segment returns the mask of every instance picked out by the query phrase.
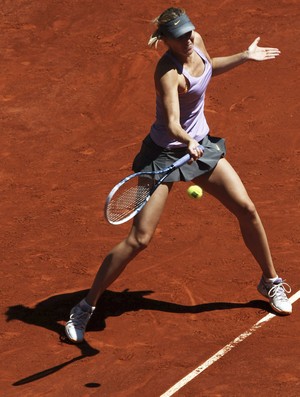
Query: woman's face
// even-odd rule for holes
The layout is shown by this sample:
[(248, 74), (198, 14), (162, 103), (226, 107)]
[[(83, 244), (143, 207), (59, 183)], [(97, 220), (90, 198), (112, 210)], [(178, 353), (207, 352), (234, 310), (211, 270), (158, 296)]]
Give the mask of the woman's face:
[(165, 38), (164, 40), (166, 44), (171, 50), (173, 52), (178, 55), (186, 57), (190, 56), (193, 52), (194, 42), (194, 31), (190, 31), (176, 39), (170, 38)]

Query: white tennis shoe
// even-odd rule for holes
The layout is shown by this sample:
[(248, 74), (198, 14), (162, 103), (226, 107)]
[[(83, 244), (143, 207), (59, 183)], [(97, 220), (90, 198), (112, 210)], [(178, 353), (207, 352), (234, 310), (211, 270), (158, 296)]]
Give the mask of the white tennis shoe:
[(291, 287), (280, 278), (278, 278), (272, 283), (267, 283), (262, 277), (257, 287), (258, 292), (269, 299), (270, 304), (273, 309), (277, 312), (281, 314), (288, 314), (292, 313), (292, 305), (289, 300), (286, 294), (291, 292)]
[(79, 343), (83, 341), (84, 337), (85, 330), (89, 320), (93, 313), (96, 308), (91, 306), (83, 299), (79, 304), (75, 306), (71, 309), (69, 321), (65, 324), (65, 332), (67, 336), (71, 341), (75, 343)]

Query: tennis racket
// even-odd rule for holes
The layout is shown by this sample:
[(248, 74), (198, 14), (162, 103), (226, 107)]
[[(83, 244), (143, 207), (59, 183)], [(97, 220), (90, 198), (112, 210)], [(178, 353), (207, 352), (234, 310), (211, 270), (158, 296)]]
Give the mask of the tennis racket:
[[(187, 154), (176, 161), (170, 166), (162, 170), (145, 172), (141, 171), (130, 175), (121, 180), (111, 191), (106, 199), (104, 211), (105, 217), (110, 224), (117, 225), (125, 223), (134, 217), (139, 213), (149, 200), (151, 196), (160, 184), (175, 170), (189, 161), (191, 157), (190, 154)], [(199, 148), (204, 152), (204, 147), (200, 144)], [(157, 181), (155, 178), (156, 174), (161, 176)]]

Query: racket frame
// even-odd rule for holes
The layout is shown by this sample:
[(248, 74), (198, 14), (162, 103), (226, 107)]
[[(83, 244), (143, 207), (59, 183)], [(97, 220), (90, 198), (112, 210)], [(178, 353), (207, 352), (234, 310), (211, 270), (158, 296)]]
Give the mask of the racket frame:
[[(106, 219), (110, 224), (115, 225), (119, 225), (125, 223), (136, 216), (144, 207), (147, 203), (154, 192), (163, 181), (174, 171), (180, 167), (188, 162), (191, 158), (190, 154), (187, 154), (182, 157), (174, 162), (173, 164), (166, 168), (162, 170), (154, 171), (141, 171), (130, 175), (122, 179), (120, 182), (115, 185), (108, 195), (105, 202), (104, 210), (104, 214)], [(108, 212), (108, 208), (111, 201), (113, 197), (120, 187), (130, 180), (136, 177), (145, 176), (153, 176), (163, 174), (163, 176), (159, 179), (156, 182), (152, 187), (143, 202), (133, 211), (128, 215), (120, 220), (116, 221), (109, 220)], [(200, 144), (199, 147), (204, 152), (204, 147)]]

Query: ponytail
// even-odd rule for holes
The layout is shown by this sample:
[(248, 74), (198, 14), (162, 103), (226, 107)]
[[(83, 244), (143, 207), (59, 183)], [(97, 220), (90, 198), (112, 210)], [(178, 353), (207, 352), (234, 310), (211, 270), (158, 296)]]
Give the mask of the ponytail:
[(151, 36), (148, 42), (148, 46), (151, 48), (153, 47), (157, 48), (157, 46), (160, 39), (161, 41), (161, 34), (159, 30), (160, 29), (156, 29), (154, 33)]
[(160, 30), (160, 26), (172, 20), (185, 13), (185, 9), (171, 7), (166, 10), (159, 16), (155, 18), (155, 19), (151, 22), (157, 26), (157, 28), (151, 36), (148, 42), (148, 46), (152, 48), (153, 47), (157, 48), (158, 43), (162, 38), (162, 33)]

